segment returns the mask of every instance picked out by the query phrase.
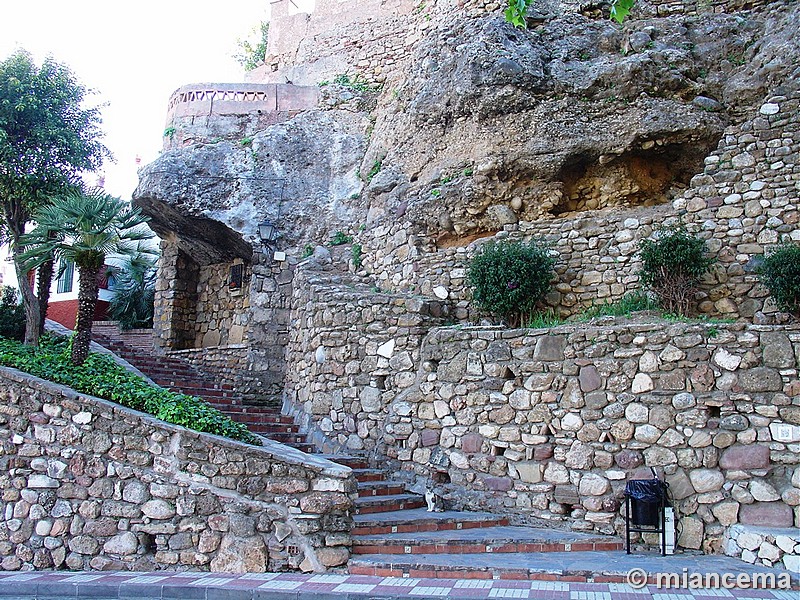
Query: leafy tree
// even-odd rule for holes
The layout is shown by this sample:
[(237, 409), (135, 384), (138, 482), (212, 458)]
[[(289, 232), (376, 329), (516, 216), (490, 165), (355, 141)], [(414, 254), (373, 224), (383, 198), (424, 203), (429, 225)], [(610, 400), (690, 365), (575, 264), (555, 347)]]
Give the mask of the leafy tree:
[(24, 312), (18, 298), (17, 290), (10, 286), (3, 286), (0, 290), (0, 337), (8, 338), (20, 341), (24, 338), (25, 328), (25, 319)]
[(39, 303), (28, 281), (27, 272), (20, 259), (20, 240), (34, 210), (48, 203), (52, 197), (75, 189), (81, 173), (97, 168), (110, 153), (100, 141), (100, 108), (84, 108), (87, 89), (77, 81), (70, 69), (48, 57), (39, 68), (27, 51), (19, 50), (0, 64), (0, 216), (11, 244), (26, 317), (25, 343), (36, 345), (41, 328), (41, 316)]
[(141, 242), (152, 237), (152, 233), (144, 225), (147, 220), (138, 209), (100, 190), (95, 190), (87, 193), (77, 191), (53, 199), (52, 204), (42, 206), (35, 213), (36, 229), (20, 238), (25, 249), (21, 256), (27, 268), (35, 268), (51, 257), (76, 264), (79, 272), (78, 309), (71, 354), (72, 363), (81, 365), (88, 355), (92, 326), (99, 288), (99, 278), (108, 255), (131, 256), (149, 252)]
[(800, 317), (800, 245), (789, 242), (784, 242), (766, 255), (759, 271), (760, 280), (767, 288), (780, 310)]
[(706, 246), (703, 240), (689, 233), (683, 225), (658, 229), (652, 239), (645, 239), (640, 242), (639, 249), (642, 265), (639, 275), (644, 286), (655, 293), (662, 308), (667, 312), (686, 316), (689, 314), (693, 295), (697, 288), (698, 281), (708, 270), (714, 260), (706, 256)]
[(259, 26), (253, 29), (252, 33), (259, 36), (257, 41), (253, 42), (251, 40), (243, 39), (237, 40), (238, 52), (234, 55), (234, 59), (243, 66), (246, 71), (253, 70), (262, 64), (265, 60), (268, 43), (269, 22), (261, 21)]
[(555, 260), (544, 248), (534, 241), (527, 243), (516, 241), (490, 241), (481, 247), (471, 260), (469, 265), (468, 280), (472, 288), (472, 299), (482, 309), (506, 319), (511, 326), (519, 326), (522, 322), (523, 316), (530, 313), (550, 289), (552, 282)]
[(114, 284), (113, 289), (114, 295), (110, 303), (109, 316), (118, 322), (122, 330), (146, 327), (152, 327), (153, 320), (155, 287), (157, 271), (156, 267), (157, 257), (151, 254), (138, 254), (133, 257), (127, 258), (122, 266), (116, 266), (111, 269)]

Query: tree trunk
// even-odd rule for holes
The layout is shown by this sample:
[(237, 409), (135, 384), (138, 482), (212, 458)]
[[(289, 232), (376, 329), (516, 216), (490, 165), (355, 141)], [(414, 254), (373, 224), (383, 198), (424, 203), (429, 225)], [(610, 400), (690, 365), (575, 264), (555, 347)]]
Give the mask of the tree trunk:
[(71, 360), (74, 365), (82, 365), (88, 356), (91, 339), (91, 331), (99, 289), (98, 278), (102, 263), (100, 267), (94, 268), (82, 266), (78, 267), (79, 275), (78, 310), (75, 329), (75, 334), (72, 341), (72, 347)]
[(19, 251), (17, 242), (18, 238), (16, 234), (12, 232), (13, 242), (13, 253), (15, 269), (19, 287), (22, 297), (26, 320), (25, 338), (24, 343), (31, 346), (38, 348), (40, 326), (40, 312), (38, 300), (34, 294), (28, 278), (28, 274), (21, 265), (18, 256)]
[(44, 334), (45, 321), (49, 303), (50, 292), (54, 271), (54, 260), (50, 259), (38, 268), (37, 297), (39, 305), (39, 313), (40, 317), (39, 330), (39, 335)]

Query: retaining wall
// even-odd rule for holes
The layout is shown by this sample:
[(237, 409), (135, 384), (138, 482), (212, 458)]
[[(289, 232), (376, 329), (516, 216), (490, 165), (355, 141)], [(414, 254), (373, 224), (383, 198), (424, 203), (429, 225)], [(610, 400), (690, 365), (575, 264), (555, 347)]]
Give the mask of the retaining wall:
[(12, 370), (0, 367), (0, 485), (3, 494), (0, 515), (0, 568), (7, 570), (45, 569), (100, 570), (132, 570), (189, 569), (233, 572), (322, 571), (345, 564), (349, 557), (351, 518), (356, 486), (350, 469), (268, 440), (261, 448), (167, 424), (151, 417)]

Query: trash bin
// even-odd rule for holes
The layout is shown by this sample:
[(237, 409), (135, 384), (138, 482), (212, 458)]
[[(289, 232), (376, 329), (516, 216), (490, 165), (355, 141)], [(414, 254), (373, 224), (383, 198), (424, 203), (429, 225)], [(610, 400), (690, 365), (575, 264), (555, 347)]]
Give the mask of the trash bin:
[(627, 482), (624, 493), (626, 501), (626, 550), (630, 555), (631, 547), (631, 532), (648, 533), (659, 533), (661, 538), (661, 554), (666, 555), (666, 526), (665, 517), (667, 502), (667, 483), (657, 477), (655, 470), (651, 468), (653, 479), (645, 479), (631, 480)]
[(658, 478), (643, 480), (631, 480), (626, 484), (625, 495), (629, 497), (631, 513), (629, 518), (636, 527), (647, 526), (658, 528), (661, 523), (661, 510), (664, 504), (665, 487), (663, 482)]

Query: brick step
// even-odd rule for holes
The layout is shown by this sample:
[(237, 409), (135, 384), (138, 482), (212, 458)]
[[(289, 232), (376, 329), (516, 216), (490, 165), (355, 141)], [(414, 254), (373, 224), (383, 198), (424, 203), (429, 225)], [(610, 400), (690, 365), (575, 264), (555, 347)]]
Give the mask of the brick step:
[(524, 527), (497, 526), (491, 527), (444, 531), (403, 533), (368, 535), (357, 535), (353, 540), (353, 552), (359, 554), (471, 554), (494, 553), (531, 553), (595, 551), (603, 552), (623, 549), (623, 543), (620, 538), (605, 536), (597, 536), (547, 529)]
[(406, 494), (405, 483), (401, 481), (392, 481), (383, 479), (378, 481), (362, 482), (358, 482), (358, 493), (359, 497), (369, 497)]
[(320, 456), (339, 464), (350, 467), (352, 469), (365, 469), (369, 468), (367, 459), (364, 457), (349, 455), (327, 454), (321, 454)]
[(368, 482), (381, 481), (385, 480), (386, 472), (380, 469), (358, 468), (353, 470), (353, 473), (359, 483), (364, 483)]
[(370, 514), (355, 515), (354, 520), (355, 528), (352, 535), (369, 535), (420, 532), (448, 531), (503, 526), (508, 525), (508, 518), (491, 513), (481, 512), (459, 511), (428, 512), (424, 507), (418, 509)]
[(360, 497), (355, 500), (356, 514), (365, 514), (387, 512), (417, 508), (425, 506), (425, 502), (423, 497), (415, 494), (396, 494), (392, 495)]
[(298, 434), (282, 434), (278, 433), (261, 431), (260, 426), (252, 426), (248, 425), (248, 429), (253, 432), (262, 435), (280, 443), (296, 447), (299, 445), (307, 445), (305, 436)]
[(421, 554), (407, 557), (391, 554), (376, 554), (353, 556), (348, 564), (349, 574), (389, 577), (444, 579), (510, 579), (547, 582), (533, 598), (560, 598), (562, 588), (552, 586), (557, 582), (625, 583), (631, 569), (638, 568), (649, 574), (648, 583), (656, 584), (656, 573), (681, 573), (681, 565), (692, 573), (706, 574), (735, 573), (776, 573), (771, 569), (758, 565), (751, 565), (727, 556), (704, 556), (680, 555), (662, 556), (656, 552), (627, 555), (623, 552), (567, 552), (500, 554)]

